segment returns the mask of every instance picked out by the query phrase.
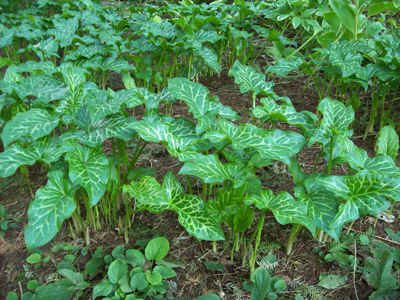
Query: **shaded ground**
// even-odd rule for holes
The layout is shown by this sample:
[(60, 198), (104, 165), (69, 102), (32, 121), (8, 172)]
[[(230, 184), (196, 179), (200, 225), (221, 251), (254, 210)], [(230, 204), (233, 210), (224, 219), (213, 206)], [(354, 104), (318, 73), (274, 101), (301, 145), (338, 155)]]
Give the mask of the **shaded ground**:
[[(212, 252), (212, 242), (199, 242), (188, 234), (178, 223), (176, 213), (166, 212), (160, 215), (143, 212), (136, 214), (129, 233), (130, 242), (126, 247), (135, 247), (136, 240), (147, 239), (158, 235), (167, 237), (172, 247), (166, 259), (179, 264), (183, 267), (176, 269), (178, 276), (171, 279), (172, 297), (184, 299), (191, 299), (206, 293), (217, 293), (224, 299), (250, 299), (250, 295), (243, 287), (243, 282), (249, 280), (250, 275), (249, 268), (241, 265), (241, 253), (236, 253), (233, 262), (230, 258), (230, 250), (233, 240), (225, 248), (222, 242), (218, 244), (218, 252)], [(18, 171), (14, 176), (0, 180), (0, 203), (4, 205), (8, 214), (18, 223), (18, 228), (6, 230), (4, 239), (0, 239), (0, 299), (4, 299), (9, 291), (25, 292), (29, 273), (42, 284), (55, 280), (54, 274), (57, 264), (67, 252), (52, 253), (51, 247), (62, 242), (67, 242), (79, 247), (84, 247), (82, 238), (72, 236), (69, 224), (65, 222), (56, 237), (47, 245), (41, 248), (44, 254), (51, 257), (50, 262), (35, 269), (25, 261), (29, 254), (24, 245), (23, 229), (27, 222), (27, 211), (32, 198), (27, 187), (24, 175)], [(347, 285), (335, 290), (325, 290), (316, 286), (321, 274), (348, 274), (335, 263), (324, 262), (319, 255), (313, 251), (316, 245), (326, 254), (327, 245), (319, 245), (317, 240), (306, 230), (302, 230), (299, 234), (291, 255), (287, 257), (283, 247), (289, 234), (291, 226), (282, 226), (277, 223), (272, 214), (267, 214), (260, 247), (258, 261), (270, 252), (277, 256), (278, 262), (272, 274), (280, 277), (288, 283), (288, 290), (281, 299), (294, 299), (295, 293), (314, 299), (357, 299), (353, 283), (353, 276), (348, 276)], [(249, 122), (251, 117), (249, 109), (252, 105), (251, 94), (241, 94), (233, 79), (223, 74), (221, 78), (214, 77), (210, 87), (207, 80), (199, 80), (209, 88), (211, 95), (218, 95), (222, 104), (231, 106), (242, 118), (241, 122)], [(287, 95), (293, 102), (297, 110), (307, 110), (315, 112), (318, 104), (318, 95), (311, 87), (301, 96), (307, 78), (288, 78), (276, 82), (274, 90), (279, 95)], [(176, 175), (182, 166), (177, 159), (169, 155), (164, 146), (157, 144), (149, 143), (143, 153), (138, 167), (151, 167), (159, 171), (155, 176), (161, 182), (165, 173), (172, 170)], [(264, 188), (271, 188), (274, 192), (285, 191), (291, 192), (294, 186), (290, 173), (284, 165), (278, 162), (261, 170), (257, 175), (261, 178)], [(120, 244), (124, 244), (124, 240), (117, 230), (109, 225), (103, 224), (100, 230), (90, 232), (91, 240), (90, 250), (93, 251), (99, 246), (110, 250)], [(298, 156), (304, 172), (311, 173), (320, 150), (314, 146), (304, 149)], [(44, 169), (38, 164), (29, 169), (29, 176), (34, 192), (46, 183), (47, 179)], [(356, 121), (354, 142), (373, 156), (374, 134), (364, 141), (358, 137), (363, 134), (363, 128)], [(355, 284), (359, 299), (367, 299), (373, 289), (356, 273)], [(377, 222), (374, 235), (386, 239), (385, 228), (398, 232), (399, 223), (396, 217), (394, 223)], [(369, 228), (374, 226), (375, 218), (366, 217), (355, 222), (352, 229), (363, 233)], [(204, 266), (204, 261), (215, 261), (226, 265), (225, 272), (209, 271)], [(173, 105), (173, 117), (187, 116), (187, 107), (178, 102)], [(79, 270), (84, 268), (89, 256), (79, 256), (74, 266)], [(333, 174), (343, 175), (347, 171), (339, 166), (332, 170)], [(200, 182), (192, 178), (192, 183), (196, 192), (200, 187)], [(396, 206), (392, 213), (398, 218), (400, 208)], [(327, 165), (319, 164), (316, 169), (321, 172)], [(177, 175), (183, 185), (187, 186), (183, 176)], [(137, 117), (144, 113), (139, 107), (136, 111)], [(281, 124), (282, 129), (290, 130), (288, 124)], [(246, 234), (249, 238), (253, 231), (253, 227)], [(109, 146), (105, 145), (105, 152), (109, 151)], [(400, 111), (398, 106), (393, 111)], [(259, 219), (256, 212), (255, 220)]]

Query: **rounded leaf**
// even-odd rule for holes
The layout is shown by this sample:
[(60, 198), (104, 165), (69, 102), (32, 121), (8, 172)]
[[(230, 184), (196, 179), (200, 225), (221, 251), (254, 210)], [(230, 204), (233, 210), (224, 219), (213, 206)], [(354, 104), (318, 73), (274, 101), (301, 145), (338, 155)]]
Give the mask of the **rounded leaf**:
[(146, 247), (145, 251), (145, 255), (148, 260), (160, 260), (164, 258), (167, 254), (169, 250), (169, 244), (168, 240), (164, 237), (160, 237), (154, 239), (150, 241)]

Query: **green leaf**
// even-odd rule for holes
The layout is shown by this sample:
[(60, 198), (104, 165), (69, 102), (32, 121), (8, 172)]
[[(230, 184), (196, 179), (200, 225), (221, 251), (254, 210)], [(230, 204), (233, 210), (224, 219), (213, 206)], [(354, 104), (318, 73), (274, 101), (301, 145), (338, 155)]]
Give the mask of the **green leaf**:
[(392, 126), (385, 126), (379, 133), (378, 140), (378, 144), (377, 142), (378, 147), (377, 154), (385, 154), (390, 157), (394, 160), (397, 158), (399, 151), (399, 138)]
[(324, 287), (326, 289), (335, 289), (346, 284), (346, 280), (347, 281), (345, 276), (335, 275), (320, 275), (319, 280), (318, 286)]
[(346, 78), (358, 72), (361, 66), (363, 59), (362, 55), (359, 53), (354, 54), (352, 53), (347, 53), (343, 51), (336, 51), (332, 50), (329, 59), (333, 66), (336, 66), (340, 68), (342, 72), (342, 77)]
[(222, 299), (218, 296), (214, 294), (207, 294), (196, 298), (195, 300), (220, 300)]
[(40, 255), (36, 253), (32, 254), (25, 260), (29, 263), (32, 264), (34, 264), (39, 263), (41, 260), (41, 255)]
[(11, 292), (9, 293), (8, 294), (6, 300), (18, 300), (18, 297), (16, 293), (15, 292)]
[(151, 272), (150, 270), (146, 270), (146, 278), (151, 285), (157, 285), (161, 283), (162, 281), (162, 277), (160, 273), (154, 270)]
[(254, 285), (251, 292), (251, 300), (257, 300), (264, 299), (268, 293), (269, 293), (270, 289), (271, 278), (267, 270), (263, 269), (257, 269), (252, 275), (252, 280), (254, 283)]
[(168, 240), (164, 237), (160, 237), (158, 238), (152, 239), (148, 244), (145, 249), (145, 255), (148, 260), (162, 260), (167, 254), (169, 250), (169, 244)]
[(249, 206), (245, 205), (244, 204), (238, 211), (235, 215), (233, 221), (234, 224), (233, 233), (238, 233), (243, 232), (249, 228), (249, 227), (253, 222), (253, 214), (252, 210)]
[(69, 175), (73, 183), (81, 185), (88, 193), (91, 206), (95, 205), (102, 197), (106, 189), (106, 185), (108, 181), (108, 160), (102, 153), (101, 149), (97, 148), (90, 148), (76, 144), (75, 146), (75, 150), (68, 153), (65, 158), (69, 163)]
[(83, 275), (80, 273), (78, 273), (68, 269), (58, 269), (57, 272), (58, 273), (68, 279), (75, 285), (84, 282)]
[(172, 269), (168, 267), (164, 266), (159, 266), (158, 264), (153, 270), (161, 274), (162, 278), (162, 279), (166, 279), (171, 278), (177, 276), (176, 272)]
[(265, 82), (265, 75), (261, 73), (256, 72), (253, 67), (249, 66), (243, 65), (237, 60), (232, 67), (229, 72), (229, 76), (234, 76), (236, 84), (240, 84), (240, 92), (245, 93), (251, 91), (253, 95), (274, 96), (275, 94), (272, 89), (273, 85), (273, 82)]
[(353, 33), (354, 33), (355, 25), (355, 20), (356, 18), (354, 6), (350, 4), (349, 3), (348, 1), (338, 0), (329, 0), (330, 5), (337, 16), (341, 21), (347, 28), (349, 30)]
[(391, 273), (393, 263), (393, 259), (391, 253), (387, 250), (375, 252), (374, 258), (370, 257), (366, 258), (365, 266), (363, 270), (363, 275), (369, 284), (379, 291), (382, 289), (387, 290), (396, 289), (397, 287), (396, 280)]
[(128, 180), (142, 180), (140, 179), (144, 176), (151, 176), (157, 173), (158, 172), (154, 169), (150, 168), (137, 168), (128, 173)]
[(108, 279), (106, 279), (101, 282), (101, 283), (96, 285), (93, 290), (93, 296), (92, 298), (93, 300), (101, 296), (108, 296), (111, 292), (113, 289), (112, 285)]
[(71, 183), (65, 180), (61, 171), (56, 171), (48, 173), (49, 179), (45, 187), (40, 188), (36, 193), (35, 199), (30, 205), (28, 213), (28, 224), (25, 228), (25, 240), (28, 250), (45, 244), (53, 238), (60, 229), (63, 221), (71, 216), (76, 208), (76, 203), (74, 197), (76, 188), (73, 188)]
[(146, 274), (144, 273), (138, 273), (134, 275), (133, 275), (130, 282), (132, 289), (141, 291), (145, 289), (149, 284), (148, 279), (147, 281)]
[(223, 271), (224, 271), (225, 267), (225, 265), (224, 264), (220, 264), (212, 261), (205, 261), (204, 264), (208, 270)]
[(266, 72), (267, 73), (271, 72), (281, 76), (286, 76), (290, 71), (294, 70), (298, 70), (299, 66), (301, 65), (303, 61), (301, 58), (296, 58), (298, 59), (292, 60), (281, 59), (274, 65), (269, 67)]
[(20, 113), (11, 121), (7, 122), (3, 130), (2, 139), (5, 147), (15, 140), (22, 137), (28, 137), (36, 140), (42, 137), (47, 135), (58, 125), (59, 121), (58, 116), (50, 115), (46, 110), (42, 109), (38, 109), (34, 108), (26, 112)]
[(261, 196), (253, 196), (245, 198), (245, 203), (248, 205), (252, 205), (253, 203), (261, 210), (266, 209), (270, 209), (273, 213), (278, 223), (283, 225), (290, 224), (300, 224), (306, 227), (313, 233), (315, 232), (315, 224), (313, 219), (307, 215), (307, 210), (306, 206), (302, 203), (294, 199), (289, 193), (285, 192), (280, 192), (276, 197), (270, 189), (269, 189), (261, 191)]
[(114, 260), (110, 265), (108, 271), (108, 275), (110, 282), (115, 284), (128, 272), (128, 268), (127, 264), (123, 263), (118, 260)]
[(128, 249), (126, 252), (126, 258), (130, 258), (131, 260), (133, 257), (136, 262), (136, 265), (142, 266), (145, 262), (145, 258), (143, 254), (143, 253), (138, 250), (134, 249)]
[(400, 177), (395, 179), (388, 176), (384, 176), (366, 171), (361, 171), (353, 176), (331, 176), (316, 178), (315, 182), (332, 192), (346, 200), (346, 203), (342, 203), (339, 207), (339, 211), (335, 218), (330, 225), (331, 229), (341, 227), (344, 223), (355, 220), (362, 216), (373, 213), (378, 213), (388, 208), (391, 202), (385, 198), (390, 197), (395, 201), (400, 201)]

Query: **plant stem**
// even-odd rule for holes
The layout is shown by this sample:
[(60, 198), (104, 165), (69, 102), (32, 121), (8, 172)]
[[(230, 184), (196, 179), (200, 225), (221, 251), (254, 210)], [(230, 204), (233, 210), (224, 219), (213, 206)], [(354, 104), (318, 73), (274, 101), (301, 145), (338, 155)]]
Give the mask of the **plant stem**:
[(294, 241), (297, 235), (297, 234), (302, 227), (302, 225), (298, 224), (294, 224), (292, 227), (287, 243), (286, 250), (286, 254), (289, 255), (291, 254), (292, 249)]
[(136, 148), (135, 154), (134, 155), (129, 166), (128, 165), (128, 169), (126, 173), (126, 174), (121, 183), (121, 185), (124, 185), (126, 183), (127, 179), (128, 176), (130, 172), (135, 164), (137, 160), (148, 143), (146, 140), (145, 142), (139, 150), (139, 148), (140, 144), (142, 140), (141, 137)]
[(353, 225), (355, 221), (352, 221), (348, 229), (347, 234), (349, 234)]
[(330, 154), (328, 168), (328, 175), (332, 174), (331, 173), (332, 164), (333, 148), (334, 144), (333, 146), (333, 135), (331, 138), (331, 145)]
[(264, 223), (266, 210), (263, 210), (261, 213), (260, 219), (257, 226), (257, 231), (256, 244), (250, 261), (251, 271), (251, 273), (253, 273), (255, 269), (255, 264), (257, 256), (257, 252), (258, 248), (261, 238), (262, 228)]

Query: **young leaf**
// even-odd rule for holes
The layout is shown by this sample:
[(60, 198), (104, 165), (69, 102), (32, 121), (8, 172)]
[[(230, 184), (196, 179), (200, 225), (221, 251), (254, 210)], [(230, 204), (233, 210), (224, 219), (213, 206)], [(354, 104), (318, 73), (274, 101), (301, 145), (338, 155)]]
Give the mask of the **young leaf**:
[(162, 278), (162, 279), (166, 279), (174, 277), (177, 275), (175, 271), (169, 267), (161, 266), (160, 267), (159, 265), (154, 268), (154, 271), (156, 271), (161, 274)]
[(252, 278), (253, 283), (254, 281), (254, 285), (251, 292), (251, 300), (257, 300), (264, 299), (268, 293), (269, 293), (270, 289), (271, 278), (267, 270), (263, 269), (258, 269), (253, 273)]
[(35, 199), (31, 204), (28, 213), (29, 222), (25, 229), (25, 240), (28, 250), (45, 244), (53, 238), (60, 229), (63, 221), (71, 216), (76, 208), (76, 203), (74, 199), (74, 195), (76, 188), (72, 187), (72, 184), (64, 179), (62, 171), (56, 171), (48, 173), (49, 179), (45, 187), (41, 188), (36, 192)]
[(152, 239), (148, 244), (145, 249), (145, 255), (147, 259), (152, 261), (161, 260), (166, 256), (169, 250), (169, 244), (168, 240), (164, 237), (160, 237), (158, 238)]
[(115, 284), (128, 272), (128, 268), (127, 264), (123, 263), (118, 260), (114, 260), (110, 265), (108, 271), (108, 275), (110, 282)]
[(366, 260), (365, 266), (363, 270), (363, 275), (369, 284), (379, 291), (379, 290), (383, 289), (388, 291), (397, 288), (396, 280), (391, 273), (393, 263), (393, 259), (391, 253), (387, 250), (375, 252), (374, 258), (368, 257)]
[(112, 285), (108, 279), (106, 279), (101, 282), (101, 283), (96, 285), (93, 290), (93, 296), (92, 298), (93, 300), (101, 296), (108, 296), (111, 292), (113, 288)]
[(69, 163), (69, 175), (73, 183), (81, 185), (88, 193), (91, 206), (95, 205), (102, 197), (106, 189), (106, 185), (108, 181), (108, 160), (102, 153), (101, 149), (97, 148), (91, 148), (77, 144), (75, 146), (75, 150), (68, 153), (65, 158)]
[(378, 143), (377, 142), (378, 147), (377, 154), (385, 154), (390, 157), (394, 160), (396, 159), (399, 151), (399, 138), (392, 126), (386, 126), (379, 132)]

